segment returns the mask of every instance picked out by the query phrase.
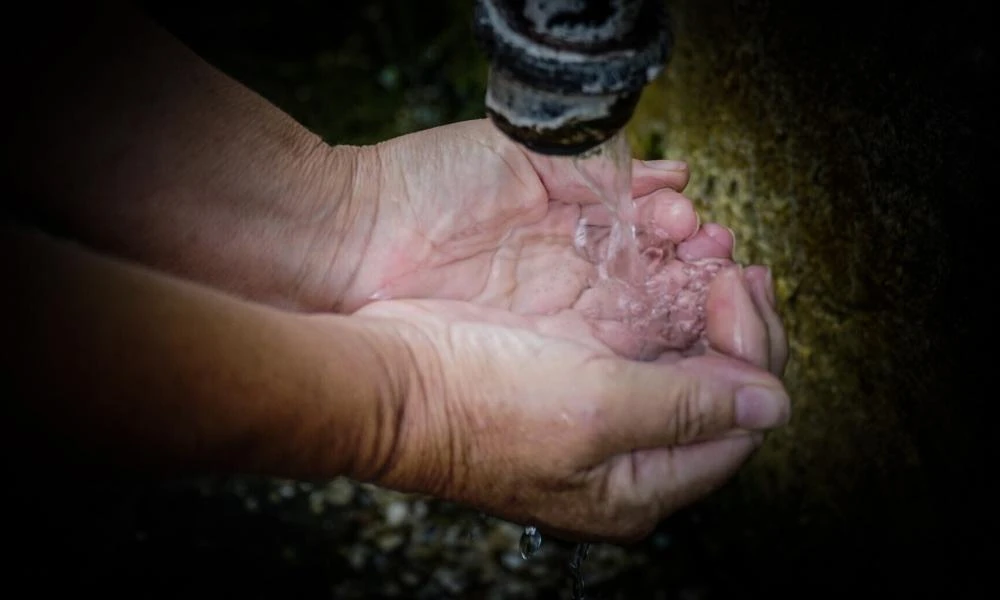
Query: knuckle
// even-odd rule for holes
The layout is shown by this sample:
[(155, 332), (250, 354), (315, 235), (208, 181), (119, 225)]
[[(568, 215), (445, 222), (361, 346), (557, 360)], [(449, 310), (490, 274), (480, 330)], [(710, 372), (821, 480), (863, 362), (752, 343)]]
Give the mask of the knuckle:
[(671, 400), (670, 431), (671, 437), (679, 443), (689, 442), (701, 436), (707, 430), (707, 422), (710, 417), (711, 399), (697, 378), (683, 377), (673, 388), (673, 394)]

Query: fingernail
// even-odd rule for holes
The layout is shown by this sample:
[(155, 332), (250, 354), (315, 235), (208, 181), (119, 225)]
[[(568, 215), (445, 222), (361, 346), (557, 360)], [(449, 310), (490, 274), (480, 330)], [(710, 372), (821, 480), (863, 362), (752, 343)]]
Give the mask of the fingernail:
[[(735, 242), (735, 236), (732, 229), (721, 225), (717, 223), (706, 223), (703, 229), (707, 235), (723, 247), (729, 247), (731, 242)], [(727, 239), (727, 235), (730, 237)]]
[(668, 160), (649, 160), (643, 162), (644, 165), (650, 168), (667, 171), (683, 171), (687, 169), (687, 165), (684, 161)]
[(741, 388), (736, 394), (736, 421), (738, 426), (749, 429), (766, 429), (786, 425), (790, 417), (789, 400), (785, 394), (774, 389), (751, 385)]

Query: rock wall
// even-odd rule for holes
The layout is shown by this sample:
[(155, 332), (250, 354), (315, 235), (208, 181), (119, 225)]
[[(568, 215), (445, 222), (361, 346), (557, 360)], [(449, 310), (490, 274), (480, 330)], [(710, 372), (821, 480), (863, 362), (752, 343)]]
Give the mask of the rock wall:
[(643, 99), (630, 131), (638, 152), (687, 159), (694, 173), (689, 192), (705, 216), (734, 228), (740, 260), (772, 264), (793, 350), (786, 378), (796, 407), (790, 428), (773, 435), (739, 479), (703, 507), (714, 516), (700, 534), (713, 537), (709, 560), (732, 566), (723, 571), (762, 594), (777, 593), (773, 580), (779, 568), (810, 575), (816, 590), (796, 590), (809, 598), (834, 586), (848, 591), (869, 576), (888, 589), (967, 585), (972, 568), (973, 545), (993, 518), (984, 505), (988, 444), (984, 410), (995, 394), (980, 374), (988, 373), (991, 262), (987, 160), (997, 143), (987, 91), (997, 61), (989, 33), (974, 3), (956, 2), (943, 9), (900, 2), (821, 3), (678, 0), (672, 3), (678, 42), (669, 68)]

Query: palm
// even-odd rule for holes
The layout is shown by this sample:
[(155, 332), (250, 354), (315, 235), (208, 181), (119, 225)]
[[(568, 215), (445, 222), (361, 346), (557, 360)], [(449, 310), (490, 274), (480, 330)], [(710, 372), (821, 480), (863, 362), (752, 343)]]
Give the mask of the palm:
[[(573, 244), (573, 235), (580, 211), (578, 206), (550, 204), (541, 199), (504, 212), (499, 208), (516, 202), (498, 200), (477, 205), (486, 209), (477, 214), (473, 210), (419, 220), (410, 231), (400, 231), (393, 242), (392, 252), (397, 258), (387, 263), (382, 280), (374, 293), (381, 298), (432, 298), (470, 301), (478, 305), (506, 309), (519, 314), (546, 314), (570, 307), (583, 289), (594, 266), (578, 255)], [(509, 198), (531, 199), (525, 195), (518, 196), (516, 190), (497, 190), (497, 196), (507, 193)]]
[[(691, 203), (680, 195), (687, 173), (671, 165), (634, 165), (632, 191), (638, 206), (638, 224), (649, 243), (643, 292), (656, 303), (635, 308), (628, 293), (595, 277), (603, 239), (610, 228), (610, 215), (569, 171), (571, 165), (527, 155), (480, 122), (455, 125), (402, 138), (381, 146), (377, 216), (347, 302), (360, 314), (385, 320), (409, 344), (416, 376), (415, 401), (431, 416), (416, 420), (400, 435), (408, 444), (399, 465), (381, 480), (403, 490), (428, 491), (465, 502), (514, 521), (570, 531), (599, 518), (579, 507), (600, 506), (600, 517), (614, 521), (617, 532), (630, 519), (642, 520), (652, 497), (665, 508), (680, 506), (691, 493), (678, 484), (695, 473), (696, 483), (685, 486), (701, 494), (744, 460), (751, 446), (746, 438), (678, 449), (676, 407), (695, 405), (671, 400), (697, 388), (690, 377), (701, 369), (741, 369), (731, 362), (697, 358), (675, 367), (651, 367), (616, 357), (676, 359), (684, 344), (662, 336), (672, 325), (692, 325), (683, 319), (695, 314), (712, 349), (778, 372), (783, 367), (786, 352), (779, 320), (759, 293), (751, 301), (743, 278), (732, 268), (710, 282), (703, 275), (731, 257), (732, 236), (720, 226), (699, 227)], [(630, 440), (607, 447), (593, 433), (609, 423), (607, 407), (641, 399), (648, 393), (650, 414), (627, 412), (628, 427), (610, 426), (631, 436), (638, 423), (649, 432), (654, 446)], [(585, 254), (577, 250), (577, 229), (582, 217), (589, 227)], [(684, 297), (691, 281), (701, 288)], [(636, 454), (636, 447), (660, 449)]]
[[(383, 174), (379, 219), (366, 252), (365, 271), (355, 286), (354, 294), (362, 298), (434, 298), (470, 301), (479, 305), (505, 308), (521, 314), (545, 313), (569, 307), (584, 285), (591, 266), (574, 252), (573, 235), (582, 207), (553, 201), (530, 162), (513, 146), (494, 147), (476, 139), (449, 137), (439, 143), (402, 137), (400, 144), (416, 140), (431, 152), (421, 151), (422, 170)], [(405, 147), (388, 151), (412, 152)]]
[[(477, 139), (451, 137), (429, 145), (433, 156), (422, 155), (425, 164), (447, 169), (448, 173), (399, 174), (407, 180), (386, 187), (406, 191), (391, 198), (394, 214), (378, 224), (365, 262), (368, 298), (407, 299), (368, 305), (366, 312), (389, 313), (447, 322), (459, 320), (490, 323), (537, 331), (582, 342), (601, 352), (606, 352), (573, 308), (595, 272), (595, 266), (582, 257), (573, 244), (583, 205), (553, 200), (532, 163), (513, 145), (489, 145)], [(454, 156), (464, 157), (460, 162), (449, 159)]]

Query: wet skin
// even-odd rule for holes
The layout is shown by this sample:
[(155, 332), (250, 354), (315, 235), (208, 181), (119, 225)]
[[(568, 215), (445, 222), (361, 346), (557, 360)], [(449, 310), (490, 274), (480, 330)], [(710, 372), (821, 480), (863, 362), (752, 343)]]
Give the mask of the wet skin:
[[(378, 219), (363, 250), (363, 267), (345, 296), (345, 307), (352, 311), (365, 306), (364, 315), (403, 307), (369, 304), (374, 300), (407, 300), (410, 305), (435, 310), (426, 300), (456, 300), (468, 304), (448, 304), (443, 313), (460, 310), (466, 319), (509, 323), (514, 315), (521, 326), (626, 356), (648, 360), (675, 360), (684, 354), (708, 352), (739, 358), (780, 375), (788, 356), (785, 332), (777, 314), (769, 271), (763, 266), (741, 267), (732, 262), (734, 239), (728, 228), (714, 223), (701, 224), (690, 200), (681, 194), (690, 177), (685, 163), (674, 161), (633, 162), (632, 190), (636, 202), (641, 254), (649, 274), (642, 296), (646, 313), (659, 315), (654, 319), (632, 319), (625, 299), (637, 296), (628, 286), (598, 284), (597, 266), (604, 253), (613, 215), (565, 161), (532, 154), (507, 141), (485, 121), (471, 121), (398, 138), (377, 147), (380, 155)], [(589, 225), (587, 248), (577, 249), (574, 239), (581, 218)], [(409, 170), (400, 167), (410, 155), (419, 156), (425, 167)]]
[(787, 421), (787, 399), (732, 408), (724, 392), (753, 381), (774, 393), (787, 357), (787, 343), (765, 266), (740, 267), (731, 262), (734, 241), (728, 228), (700, 221), (682, 191), (690, 177), (683, 163), (633, 161), (632, 187), (649, 279), (641, 296), (660, 312), (655, 319), (635, 320), (621, 287), (596, 285), (594, 252), (581, 252), (576, 243), (579, 219), (586, 218), (597, 255), (612, 221), (610, 212), (569, 169), (569, 163), (527, 153), (480, 120), (419, 132), (372, 148), (377, 203), (361, 254), (364, 258), (342, 301), (345, 311), (391, 323), (413, 346), (422, 398), (411, 398), (421, 416), (404, 425), (396, 454), (379, 468), (376, 481), (396, 489), (426, 492), (479, 506), (496, 515), (571, 538), (586, 530), (588, 539), (635, 539), (664, 515), (707, 494), (730, 477), (762, 440), (758, 432)]

